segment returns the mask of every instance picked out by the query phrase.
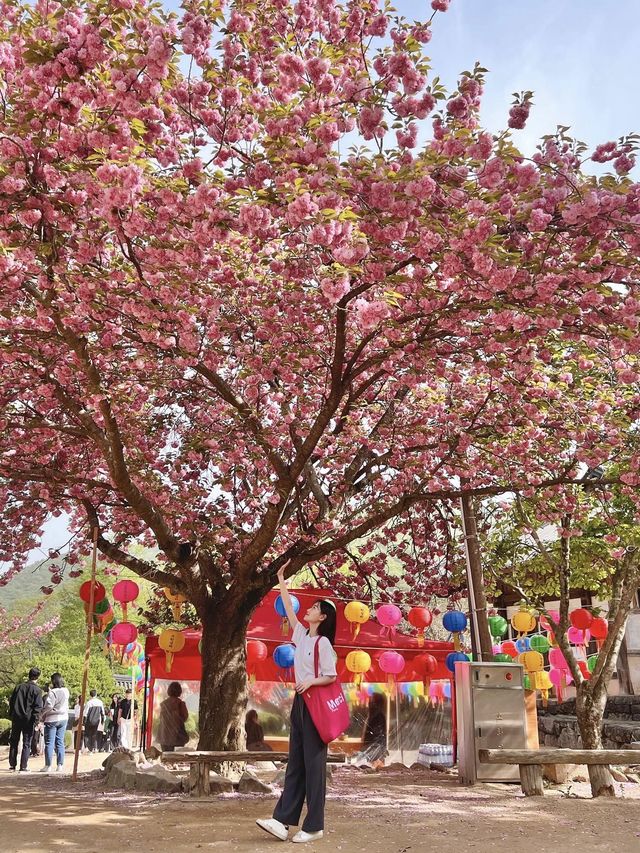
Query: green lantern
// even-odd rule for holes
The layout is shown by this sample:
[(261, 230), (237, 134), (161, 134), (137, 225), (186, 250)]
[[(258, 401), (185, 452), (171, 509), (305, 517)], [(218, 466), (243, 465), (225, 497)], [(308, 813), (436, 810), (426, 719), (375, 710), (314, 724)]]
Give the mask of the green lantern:
[(523, 678), (523, 686), (525, 690), (530, 690), (531, 688), (530, 678), (529, 675), (525, 674)]
[(593, 673), (596, 667), (598, 660), (599, 655), (595, 654), (591, 655), (587, 658), (587, 666), (589, 673)]
[(536, 634), (530, 637), (530, 645), (531, 649), (540, 653), (544, 655), (549, 651), (550, 644), (546, 636), (540, 634)]
[(494, 656), (494, 661), (504, 663), (513, 663), (513, 658), (507, 654), (501, 653)]
[(506, 635), (508, 627), (507, 620), (501, 616), (497, 615), (488, 618), (488, 623), (491, 635), (496, 640), (500, 640)]

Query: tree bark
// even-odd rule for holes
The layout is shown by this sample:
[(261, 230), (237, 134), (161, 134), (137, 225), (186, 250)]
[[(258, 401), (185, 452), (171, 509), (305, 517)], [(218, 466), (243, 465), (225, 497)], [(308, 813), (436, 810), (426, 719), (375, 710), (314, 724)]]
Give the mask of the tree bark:
[[(583, 748), (588, 749), (602, 749), (602, 743), (601, 732), (607, 695), (606, 690), (600, 689), (594, 692), (589, 689), (589, 682), (583, 682), (577, 687), (576, 704), (576, 715)], [(607, 765), (588, 765), (588, 769), (593, 797), (606, 796), (614, 797), (615, 793), (612, 778)]]
[(210, 603), (206, 612), (202, 615), (202, 641), (201, 645), (202, 673), (199, 709), (199, 739), (198, 748), (202, 750), (238, 750), (244, 748), (244, 730), (243, 719), (248, 696), (246, 670), (246, 656), (245, 639), (251, 611), (241, 607), (214, 607)]

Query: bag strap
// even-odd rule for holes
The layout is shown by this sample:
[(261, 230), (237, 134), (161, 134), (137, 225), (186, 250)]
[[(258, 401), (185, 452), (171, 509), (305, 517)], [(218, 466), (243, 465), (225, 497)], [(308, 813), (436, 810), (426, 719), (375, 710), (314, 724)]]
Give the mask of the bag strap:
[(315, 677), (318, 678), (319, 676), (319, 646), (320, 638), (319, 636), (315, 643), (314, 654), (314, 663)]

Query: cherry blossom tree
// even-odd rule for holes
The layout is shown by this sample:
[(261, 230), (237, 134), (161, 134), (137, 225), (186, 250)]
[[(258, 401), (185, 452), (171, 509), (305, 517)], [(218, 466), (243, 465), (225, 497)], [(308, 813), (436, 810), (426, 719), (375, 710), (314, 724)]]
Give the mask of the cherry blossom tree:
[[(465, 490), (478, 496), (575, 480), (581, 465), (616, 456), (631, 483), (640, 482), (640, 461), (627, 441), (636, 413), (640, 187), (627, 176), (634, 164), (634, 136), (600, 147), (591, 157), (614, 166), (602, 179), (588, 175), (588, 153), (562, 129), (545, 139), (532, 159), (519, 154), (511, 133), (525, 124), (532, 96), (524, 92), (511, 107), (506, 131), (493, 137), (477, 123), (485, 69), (465, 71), (451, 94), (434, 78), (424, 48), (447, 1), (434, 0), (430, 20), (408, 23), (377, 0), (235, 0), (185, 0), (179, 16), (148, 0), (0, 0), (0, 494), (1, 554), (11, 575), (37, 540), (47, 515), (67, 511), (77, 532), (68, 561), (80, 560), (97, 526), (99, 551), (110, 560), (188, 596), (203, 625), (203, 670), (200, 715), (202, 748), (233, 746), (246, 693), (244, 639), (249, 617), (287, 560), (289, 575), (308, 565), (326, 583), (347, 562), (355, 583), (393, 584), (386, 559), (396, 557), (410, 577), (414, 598), (443, 590), (450, 535), (446, 504)], [(157, 559), (143, 559), (133, 548), (140, 542), (157, 550)], [(597, 375), (597, 381), (575, 382), (576, 373)]]

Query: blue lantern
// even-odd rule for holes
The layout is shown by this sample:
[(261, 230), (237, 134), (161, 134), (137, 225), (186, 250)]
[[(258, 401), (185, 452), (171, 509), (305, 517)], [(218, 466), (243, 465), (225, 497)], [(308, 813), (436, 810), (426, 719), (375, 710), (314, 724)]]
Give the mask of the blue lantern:
[(531, 642), (529, 637), (521, 637), (515, 641), (515, 646), (519, 653), (523, 653), (531, 649)]
[(469, 663), (468, 656), (462, 652), (456, 651), (457, 652), (452, 652), (447, 655), (445, 662), (446, 667), (451, 673), (455, 673), (455, 666), (456, 662), (460, 662)]
[[(273, 603), (277, 614), (281, 617), (281, 628), (283, 636), (286, 636), (289, 632), (290, 628), (284, 603), (281, 596), (279, 594)], [(290, 595), (292, 607), (295, 615), (299, 612), (300, 604), (298, 599), (295, 595)]]
[(461, 649), (460, 634), (466, 630), (467, 626), (467, 618), (465, 614), (457, 610), (448, 610), (443, 617), (443, 625), (445, 629), (450, 632), (453, 636), (454, 647), (457, 652)]
[(291, 644), (284, 644), (276, 647), (273, 653), (273, 659), (275, 663), (283, 672), (282, 674), (287, 681), (292, 681), (293, 677), (292, 668), (294, 664), (295, 647)]

